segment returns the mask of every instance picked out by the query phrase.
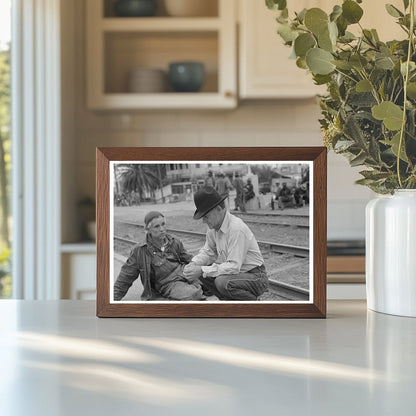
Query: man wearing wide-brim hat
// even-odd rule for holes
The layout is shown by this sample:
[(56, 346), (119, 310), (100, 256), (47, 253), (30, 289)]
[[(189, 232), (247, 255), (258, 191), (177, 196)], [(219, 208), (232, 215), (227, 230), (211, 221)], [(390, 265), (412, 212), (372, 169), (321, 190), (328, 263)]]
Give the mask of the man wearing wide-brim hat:
[(184, 269), (184, 276), (191, 280), (199, 277), (206, 295), (212, 294), (223, 300), (255, 300), (268, 289), (268, 280), (262, 255), (255, 237), (247, 225), (239, 218), (231, 214), (226, 210), (224, 202), (225, 196), (220, 196), (213, 187), (205, 187), (196, 192), (194, 199), (196, 209), (193, 218), (197, 220), (202, 218), (209, 228), (207, 232), (205, 245)]

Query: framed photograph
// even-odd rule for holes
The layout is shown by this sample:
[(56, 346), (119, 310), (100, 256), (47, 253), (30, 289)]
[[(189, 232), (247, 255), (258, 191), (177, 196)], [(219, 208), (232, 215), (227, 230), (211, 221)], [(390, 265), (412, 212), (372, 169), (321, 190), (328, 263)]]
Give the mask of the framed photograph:
[(322, 318), (326, 317), (326, 149), (322, 147), (164, 148), (97, 148), (96, 200), (97, 204), (97, 317), (169, 317)]

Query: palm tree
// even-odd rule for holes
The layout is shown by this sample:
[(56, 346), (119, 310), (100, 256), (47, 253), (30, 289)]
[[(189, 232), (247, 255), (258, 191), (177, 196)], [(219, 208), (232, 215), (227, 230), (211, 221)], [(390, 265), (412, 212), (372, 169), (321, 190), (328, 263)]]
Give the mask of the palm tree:
[(122, 165), (118, 165), (118, 171), (122, 179), (123, 192), (135, 192), (139, 194), (141, 201), (144, 197), (145, 191), (152, 192), (159, 187), (159, 179), (156, 165), (146, 164), (124, 164)]
[(267, 165), (252, 165), (251, 168), (253, 173), (258, 175), (259, 179), (259, 182), (268, 182), (270, 183), (273, 173), (273, 168), (269, 165), (265, 164)]

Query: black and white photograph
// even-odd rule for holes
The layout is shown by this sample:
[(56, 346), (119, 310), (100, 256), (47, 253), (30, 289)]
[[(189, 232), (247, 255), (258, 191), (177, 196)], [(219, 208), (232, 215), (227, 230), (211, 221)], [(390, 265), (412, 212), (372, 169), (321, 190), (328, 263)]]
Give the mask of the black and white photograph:
[(309, 204), (313, 196), (313, 163), (306, 161), (285, 161), (209, 161), (205, 162), (185, 161), (111, 161), (109, 170), (110, 178), (110, 303), (177, 302), (213, 302), (313, 303), (313, 263), (312, 248), (313, 204)]

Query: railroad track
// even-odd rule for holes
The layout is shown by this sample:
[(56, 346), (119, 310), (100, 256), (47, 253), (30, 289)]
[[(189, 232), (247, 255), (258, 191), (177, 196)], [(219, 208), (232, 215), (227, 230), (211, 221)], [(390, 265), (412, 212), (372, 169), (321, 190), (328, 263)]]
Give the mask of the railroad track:
[[(261, 240), (257, 240), (258, 243), (261, 249), (266, 249), (273, 253), (291, 254), (300, 257), (309, 258), (309, 248), (300, 246), (290, 245)], [(197, 247), (201, 247), (205, 238), (205, 233), (195, 231), (181, 230), (170, 228), (166, 229), (170, 233), (178, 235), (178, 236), (183, 235), (186, 237), (192, 236), (193, 237), (198, 237), (202, 240), (202, 244)], [(144, 226), (140, 224), (133, 223), (121, 221), (117, 223), (140, 228), (144, 228)]]
[[(309, 300), (309, 291), (301, 287), (295, 286), (278, 280), (283, 273), (293, 270), (297, 268), (306, 267), (309, 263), (309, 252), (308, 248), (279, 244), (271, 242), (258, 241), (261, 250), (264, 256), (266, 268), (268, 271), (270, 286), (273, 300)], [(168, 228), (168, 232), (179, 237), (190, 254), (195, 255), (203, 245), (205, 241), (205, 233), (173, 229)], [(118, 236), (114, 236), (114, 240), (130, 248), (138, 242), (125, 237)], [(270, 255), (277, 254), (282, 261), (283, 266), (273, 267)], [(127, 225), (144, 228), (143, 225), (125, 222), (120, 222)]]
[(268, 224), (276, 226), (285, 227), (289, 227), (305, 229), (309, 229), (309, 216), (299, 215), (291, 215), (269, 214), (264, 214), (260, 215), (253, 213), (243, 213), (239, 211), (232, 211), (232, 214), (243, 219), (245, 223), (260, 224)]

